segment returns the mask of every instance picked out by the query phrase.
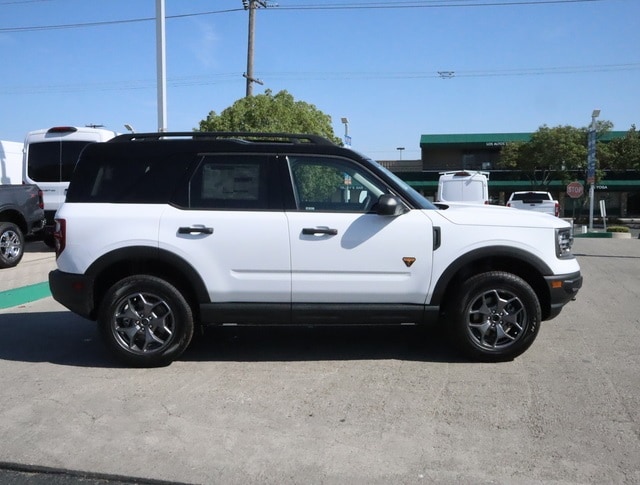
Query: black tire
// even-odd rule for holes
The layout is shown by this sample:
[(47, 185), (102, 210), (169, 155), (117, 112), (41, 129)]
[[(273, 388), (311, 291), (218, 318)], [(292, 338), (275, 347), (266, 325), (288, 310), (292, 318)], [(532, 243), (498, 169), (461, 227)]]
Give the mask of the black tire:
[(469, 357), (476, 360), (497, 362), (511, 360), (520, 355), (530, 347), (538, 334), (541, 321), (541, 309), (536, 293), (523, 279), (511, 273), (497, 271), (479, 274), (470, 278), (463, 283), (450, 308), (450, 313), (454, 343)]
[(21, 260), (24, 254), (24, 250), (25, 242), (23, 233), (17, 225), (9, 222), (2, 222), (0, 225), (0, 268), (8, 268), (16, 266)]
[(123, 279), (114, 284), (106, 293), (98, 312), (98, 325), (104, 343), (125, 364), (136, 367), (155, 367), (167, 365), (180, 356), (190, 343), (194, 328), (193, 314), (189, 305), (178, 289), (163, 279), (148, 275), (135, 275)]

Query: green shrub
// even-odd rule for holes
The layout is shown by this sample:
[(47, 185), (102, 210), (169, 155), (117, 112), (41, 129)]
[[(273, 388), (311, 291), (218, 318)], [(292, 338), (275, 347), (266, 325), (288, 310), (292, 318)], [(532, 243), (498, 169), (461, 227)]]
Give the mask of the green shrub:
[(607, 228), (607, 232), (624, 233), (629, 233), (630, 231), (628, 227), (626, 226), (611, 226)]

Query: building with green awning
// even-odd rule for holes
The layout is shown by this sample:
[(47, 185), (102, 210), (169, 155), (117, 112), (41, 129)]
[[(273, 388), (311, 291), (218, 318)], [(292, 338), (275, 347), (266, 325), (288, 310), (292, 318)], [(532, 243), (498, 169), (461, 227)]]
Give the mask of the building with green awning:
[[(485, 133), (483, 134), (422, 134), (420, 140), (421, 160), (409, 161), (387, 161), (382, 163), (413, 187), (431, 199), (435, 196), (440, 172), (454, 170), (481, 171), (489, 171), (489, 188), (491, 203), (504, 204), (512, 192), (528, 190), (549, 190), (561, 204), (561, 212), (568, 217), (577, 216), (576, 211), (581, 211), (587, 200), (588, 188), (585, 184), (584, 196), (577, 199), (570, 199), (566, 194), (566, 181), (553, 180), (543, 188), (538, 186), (534, 187), (519, 171), (498, 169), (497, 165), (502, 147), (509, 143), (530, 141), (532, 133)], [(626, 171), (624, 172), (605, 172), (605, 177), (595, 185), (596, 202), (605, 199), (608, 215), (621, 217), (640, 216), (640, 171)], [(599, 141), (607, 141), (626, 136), (626, 131), (613, 131), (601, 134)], [(584, 184), (585, 174), (575, 173), (575, 180)]]

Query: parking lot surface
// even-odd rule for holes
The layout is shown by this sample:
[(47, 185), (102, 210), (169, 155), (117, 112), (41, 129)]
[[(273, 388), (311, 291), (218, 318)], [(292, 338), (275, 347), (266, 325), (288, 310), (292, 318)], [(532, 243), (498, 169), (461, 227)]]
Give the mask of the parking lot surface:
[[(640, 484), (640, 239), (576, 239), (574, 247), (585, 277), (584, 287), (557, 319), (543, 323), (537, 342), (519, 359), (499, 364), (468, 363), (450, 350), (439, 332), (407, 327), (388, 329), (249, 329), (227, 328), (210, 330), (198, 338), (179, 361), (160, 369), (128, 369), (115, 364), (97, 339), (95, 325), (67, 311), (49, 297), (0, 309), (0, 462), (26, 471), (31, 466), (71, 472), (72, 478), (89, 471), (93, 477), (122, 477), (201, 484), (299, 483), (574, 484)], [(52, 253), (34, 251), (15, 269), (14, 279), (22, 268), (32, 276), (55, 264)]]

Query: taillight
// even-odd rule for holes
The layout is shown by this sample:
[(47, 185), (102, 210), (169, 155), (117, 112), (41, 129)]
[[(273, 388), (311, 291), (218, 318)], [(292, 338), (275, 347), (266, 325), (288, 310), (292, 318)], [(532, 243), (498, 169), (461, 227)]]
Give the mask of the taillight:
[(39, 189), (38, 192), (38, 196), (39, 202), (38, 204), (40, 209), (44, 209), (43, 195), (43, 191)]
[(64, 251), (66, 243), (66, 219), (55, 219), (55, 228), (53, 234), (55, 244), (56, 260), (60, 255)]
[(558, 217), (559, 217), (559, 204), (557, 201), (555, 204), (555, 216)]
[(57, 126), (51, 128), (47, 130), (47, 133), (72, 133), (77, 131), (77, 128), (72, 126)]

